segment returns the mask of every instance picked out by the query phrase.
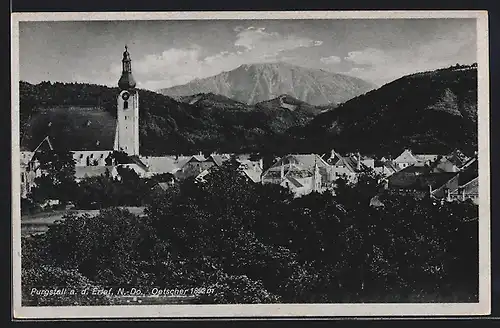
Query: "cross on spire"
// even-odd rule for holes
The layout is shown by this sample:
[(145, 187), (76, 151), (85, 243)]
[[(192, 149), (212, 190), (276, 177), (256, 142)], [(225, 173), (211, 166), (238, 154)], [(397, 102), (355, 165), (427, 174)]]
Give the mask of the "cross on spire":
[(128, 47), (126, 43), (125, 46), (125, 51), (128, 51)]

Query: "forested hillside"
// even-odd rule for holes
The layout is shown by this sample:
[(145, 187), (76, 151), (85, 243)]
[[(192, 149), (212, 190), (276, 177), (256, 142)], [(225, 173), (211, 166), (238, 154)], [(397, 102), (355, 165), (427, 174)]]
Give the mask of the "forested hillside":
[[(178, 101), (163, 95), (144, 90), (138, 90), (140, 105), (140, 138), (141, 154), (150, 155), (192, 153), (200, 151), (253, 152), (272, 147), (281, 148), (281, 142), (275, 142), (285, 130), (298, 124), (302, 124), (312, 119), (316, 112), (310, 110), (304, 111), (300, 110), (294, 111), (269, 104), (262, 106), (249, 106), (219, 95), (207, 94), (190, 96)], [(108, 140), (114, 134), (110, 130), (111, 123), (102, 130), (91, 128), (93, 120), (91, 116), (100, 116), (104, 118), (96, 124), (101, 124), (103, 120), (110, 121), (102, 112), (108, 112), (112, 117), (116, 117), (116, 97), (119, 93), (119, 89), (96, 85), (72, 83), (56, 83), (44, 82), (36, 85), (20, 82), (21, 124), (21, 144), (24, 148), (32, 149), (47, 135), (63, 148), (74, 150), (75, 144), (83, 144), (85, 149), (95, 147), (95, 139), (99, 139), (101, 145), (113, 143)], [(89, 139), (93, 142), (72, 142), (78, 133), (80, 140)]]
[(456, 148), (462, 149), (470, 154), (477, 150), (477, 65), (455, 66), (439, 70), (408, 75), (340, 105), (334, 110), (328, 111), (319, 115), (303, 128), (294, 128), (291, 132), (296, 138), (296, 143), (301, 143), (303, 148), (323, 148), (327, 150), (333, 147), (339, 150), (358, 150), (365, 153), (378, 153), (384, 156), (388, 154), (398, 155), (405, 147), (421, 153), (445, 153)]

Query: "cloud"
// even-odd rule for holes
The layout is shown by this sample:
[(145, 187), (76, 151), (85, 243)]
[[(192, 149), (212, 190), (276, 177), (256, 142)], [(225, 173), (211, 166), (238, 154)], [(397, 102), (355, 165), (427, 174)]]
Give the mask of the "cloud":
[(318, 46), (322, 44), (322, 41), (291, 35), (283, 36), (276, 32), (266, 32), (264, 27), (256, 28), (252, 26), (246, 29), (238, 31), (237, 38), (234, 44), (235, 46), (244, 48), (247, 50), (252, 50), (256, 49), (261, 51), (264, 50), (268, 50), (268, 52), (272, 52), (290, 50), (302, 47), (307, 47)]
[(385, 50), (374, 48), (367, 48), (349, 52), (344, 59), (351, 66), (343, 73), (361, 78), (379, 85), (382, 85), (403, 76), (417, 72), (428, 71), (451, 66), (457, 63), (464, 64), (470, 64), (476, 61), (476, 52), (475, 39), (472, 37), (464, 37), (460, 36), (456, 38), (446, 37), (433, 39), (429, 42), (415, 45), (411, 48)]
[(371, 48), (367, 48), (360, 51), (353, 51), (349, 52), (347, 56), (343, 59), (357, 65), (370, 65), (372, 66), (377, 65), (381, 65), (386, 64), (391, 62), (391, 56), (387, 54), (383, 51), (379, 49)]
[(328, 57), (324, 57), (320, 58), (320, 61), (325, 64), (328, 65), (337, 64), (341, 62), (341, 58), (337, 56), (332, 56), (334, 55)]
[(145, 74), (159, 70), (170, 69), (176, 70), (176, 67), (188, 65), (195, 63), (199, 60), (201, 49), (195, 46), (195, 47), (183, 49), (173, 48), (164, 51), (159, 55), (148, 55), (134, 64), (134, 71), (140, 74)]
[[(290, 34), (286, 36), (276, 32), (267, 32), (265, 28), (251, 26), (246, 28), (239, 26), (234, 29), (236, 38), (232, 48), (224, 49), (217, 53), (207, 53), (202, 47), (195, 45), (185, 48), (170, 48), (159, 54), (150, 54), (132, 62), (133, 71), (139, 87), (157, 89), (186, 83), (196, 78), (202, 78), (212, 76), (224, 71), (229, 71), (243, 64), (258, 62), (271, 62), (286, 58), (285, 52), (299, 48), (320, 46), (323, 42), (319, 40), (315, 40)], [(109, 69), (116, 74), (120, 74), (121, 66), (116, 64)]]

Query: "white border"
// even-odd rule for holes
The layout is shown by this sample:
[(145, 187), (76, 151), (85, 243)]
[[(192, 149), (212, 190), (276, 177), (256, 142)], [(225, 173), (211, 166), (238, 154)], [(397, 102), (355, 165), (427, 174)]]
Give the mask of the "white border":
[(19, 138), (19, 21), (79, 21), (136, 20), (161, 20), (268, 19), (397, 19), (424, 18), (477, 18), (478, 101), (479, 147), (480, 182), (479, 187), (480, 201), (479, 214), (480, 268), (479, 303), (431, 303), (409, 304), (278, 304), (238, 305), (160, 305), (138, 306), (89, 306), (67, 307), (21, 307), (20, 250), (20, 197), (12, 197), (13, 221), (13, 315), (15, 319), (121, 318), (125, 316), (129, 318), (219, 318), (286, 317), (291, 318), (295, 317), (402, 316), (421, 316), (425, 315), (444, 316), (465, 316), (490, 314), (490, 279), (490, 203), (489, 124), (489, 76), (488, 45), (488, 15), (486, 11), (299, 11), (287, 11), (261, 12), (257, 11), (235, 12), (131, 12), (87, 13), (15, 13), (11, 14), (12, 32), (11, 38), (12, 60), (11, 65), (12, 93), (12, 195), (20, 195), (20, 178), (18, 170), (20, 165)]

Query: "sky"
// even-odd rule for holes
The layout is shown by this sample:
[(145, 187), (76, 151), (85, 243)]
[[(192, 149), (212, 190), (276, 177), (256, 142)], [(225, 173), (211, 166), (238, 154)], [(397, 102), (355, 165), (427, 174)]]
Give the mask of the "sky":
[(34, 84), (42, 81), (61, 82), (85, 82), (112, 86), (116, 85), (121, 73), (121, 58), (126, 43), (131, 56), (133, 73), (139, 88), (155, 90), (185, 83), (197, 78), (203, 78), (234, 69), (243, 64), (270, 62), (281, 62), (355, 76), (380, 86), (408, 74), (460, 64), (471, 64), (476, 62), (476, 21), (472, 19), (391, 19), (265, 20), (202, 20), (180, 21), (84, 21), (62, 22), (19, 22), (19, 49), (20, 79)]

